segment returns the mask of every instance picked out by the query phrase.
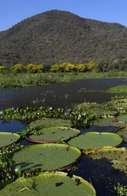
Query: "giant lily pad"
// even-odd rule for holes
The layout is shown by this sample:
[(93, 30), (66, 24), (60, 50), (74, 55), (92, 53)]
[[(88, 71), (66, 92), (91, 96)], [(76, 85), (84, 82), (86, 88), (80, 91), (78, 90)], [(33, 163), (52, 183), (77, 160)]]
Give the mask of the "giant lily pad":
[(70, 145), (60, 144), (36, 144), (38, 145), (33, 145), (24, 147), (23, 149), (19, 151), (14, 154), (13, 159), (20, 167), (21, 165), (22, 170), (24, 170), (28, 168), (34, 167), (36, 166), (42, 169), (42, 171), (49, 171), (59, 169), (67, 166), (73, 163), (80, 157), (81, 153), (77, 148), (69, 146)]
[(51, 118), (42, 118), (42, 119), (31, 122), (29, 125), (30, 128), (41, 128), (39, 129), (43, 128), (52, 127), (58, 126), (62, 126), (71, 127), (71, 122), (68, 120), (59, 119)]
[(36, 130), (34, 134), (29, 136), (30, 137), (27, 137), (28, 140), (35, 143), (57, 143), (59, 142), (68, 140), (68, 139), (78, 135), (80, 132), (79, 130), (68, 127), (51, 127), (47, 128), (44, 128), (37, 131)]
[(88, 132), (88, 133), (81, 135), (70, 140), (69, 143), (71, 145), (78, 147), (78, 148), (86, 150), (96, 148), (94, 149), (106, 146), (115, 146), (119, 145), (122, 141), (122, 138), (118, 135), (113, 133), (103, 132), (102, 133), (98, 132)]
[(25, 178), (23, 177), (18, 179), (14, 182), (8, 185), (3, 189), (0, 191), (0, 195), (3, 196), (40, 196), (66, 196), (64, 195), (71, 196), (96, 196), (96, 194), (95, 190), (92, 185), (85, 180), (80, 177), (76, 176), (75, 176), (71, 178), (65, 173), (61, 172), (50, 172), (52, 173), (45, 172), (47, 173), (42, 173), (38, 176), (36, 176), (29, 178)]
[(105, 158), (109, 160), (110, 161), (111, 161), (113, 168), (114, 168), (123, 172), (126, 174), (127, 174), (127, 150), (126, 148), (122, 148), (108, 147), (109, 148), (104, 148), (96, 150), (97, 151), (90, 152), (89, 156), (93, 158), (94, 159), (101, 159)]
[(3, 147), (7, 146), (19, 140), (20, 136), (18, 134), (14, 133), (4, 132), (0, 132), (0, 148)]

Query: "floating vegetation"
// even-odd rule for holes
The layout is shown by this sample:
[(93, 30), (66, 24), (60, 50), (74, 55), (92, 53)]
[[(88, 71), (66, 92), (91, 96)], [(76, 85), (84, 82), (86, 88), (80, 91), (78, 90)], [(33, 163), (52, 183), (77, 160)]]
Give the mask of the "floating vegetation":
[(108, 146), (117, 146), (122, 142), (122, 138), (118, 135), (114, 133), (102, 132), (89, 132), (84, 134), (71, 139), (68, 143), (71, 145), (78, 147), (79, 149), (86, 150), (96, 149), (101, 147)]
[(119, 86), (110, 87), (112, 88), (108, 89), (108, 92), (115, 93), (127, 93), (127, 85), (117, 85)]
[(119, 130), (119, 131), (116, 133), (122, 137), (124, 142), (127, 142), (127, 127), (124, 128)]
[(127, 114), (122, 114), (118, 116), (118, 121), (124, 124), (127, 124)]
[(80, 131), (76, 129), (68, 127), (50, 127), (41, 129), (37, 130), (34, 130), (32, 135), (29, 135), (27, 138), (28, 141), (35, 143), (57, 143), (66, 141), (71, 138), (80, 134)]
[(116, 96), (112, 98), (112, 100), (107, 103), (106, 106), (108, 109), (114, 111), (112, 110), (116, 111), (117, 114), (120, 114), (127, 113), (127, 97), (125, 96), (118, 96), (120, 97)]
[(0, 132), (0, 148), (3, 147), (7, 146), (16, 142), (20, 139), (20, 135), (16, 134), (17, 133), (4, 132)]
[(41, 173), (39, 174), (41, 175), (28, 178), (24, 178), (24, 177), (18, 179), (14, 182), (8, 185), (0, 191), (0, 195), (3, 196), (28, 196), (37, 196), (42, 195), (47, 196), (45, 195), (52, 196), (63, 196), (67, 195), (72, 196), (96, 196), (96, 194), (95, 190), (92, 185), (85, 180), (80, 177), (76, 176), (74, 176), (70, 178), (66, 173), (60, 172), (53, 172), (49, 173), (47, 172), (45, 173)]
[(31, 129), (36, 128), (40, 128), (40, 129), (44, 128), (53, 127), (57, 126), (57, 127), (61, 126), (66, 127), (71, 127), (71, 123), (70, 120), (66, 120), (57, 118), (58, 119), (54, 118), (43, 118), (32, 122), (29, 124), (29, 128), (33, 128)]
[(13, 159), (16, 163), (19, 167), (20, 166), (22, 171), (32, 168), (32, 167), (41, 168), (42, 171), (49, 171), (63, 168), (73, 163), (80, 157), (81, 153), (77, 148), (68, 145), (62, 144), (38, 144), (36, 145), (32, 145), (24, 147), (23, 149), (19, 151), (14, 154)]
[(79, 113), (83, 113), (83, 112), (87, 113), (92, 114), (97, 118), (95, 119), (102, 118), (109, 118), (113, 117), (114, 113), (114, 111), (110, 110), (109, 109), (105, 104), (99, 104), (95, 103), (83, 102), (83, 103), (76, 105), (73, 110), (78, 112)]
[(94, 159), (101, 159), (105, 158), (111, 161), (112, 165), (114, 168), (119, 170), (125, 173), (126, 175), (127, 173), (127, 149), (125, 148), (115, 148), (107, 147), (109, 148), (105, 148), (99, 149), (95, 151), (91, 151), (89, 154), (89, 156), (90, 156)]

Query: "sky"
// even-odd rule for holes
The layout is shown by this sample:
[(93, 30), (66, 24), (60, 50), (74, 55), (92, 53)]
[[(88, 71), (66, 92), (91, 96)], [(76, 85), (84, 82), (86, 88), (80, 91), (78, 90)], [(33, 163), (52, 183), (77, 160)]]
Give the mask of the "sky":
[(56, 9), (70, 11), (82, 17), (100, 20), (103, 21), (120, 23), (126, 26), (127, 26), (127, 0), (0, 0), (0, 31), (6, 30), (22, 20), (26, 18), (37, 14), (48, 10)]

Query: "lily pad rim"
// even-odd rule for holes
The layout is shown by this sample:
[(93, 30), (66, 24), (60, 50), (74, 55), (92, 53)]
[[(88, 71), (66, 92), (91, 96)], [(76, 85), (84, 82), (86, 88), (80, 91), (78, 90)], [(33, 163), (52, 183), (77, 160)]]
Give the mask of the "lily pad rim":
[[(75, 128), (68, 127), (62, 126), (57, 126), (59, 127), (55, 126), (56, 127), (52, 126), (54, 127), (48, 127), (44, 129), (48, 129), (50, 129), (48, 130), (55, 128), (62, 128), (71, 129), (74, 133), (75, 131), (75, 135), (76, 133), (78, 134), (71, 137), (67, 139), (64, 139), (60, 141), (59, 139), (59, 141), (55, 140), (52, 140), (48, 139), (50, 140), (46, 140), (44, 139), (45, 140), (40, 140), (32, 139), (31, 136), (35, 135), (33, 134), (28, 134), (25, 138), (26, 140), (32, 143), (39, 144), (54, 143), (66, 142), (67, 141), (75, 137), (80, 135), (80, 130)], [(38, 131), (43, 130), (43, 128), (39, 129), (40, 130)]]

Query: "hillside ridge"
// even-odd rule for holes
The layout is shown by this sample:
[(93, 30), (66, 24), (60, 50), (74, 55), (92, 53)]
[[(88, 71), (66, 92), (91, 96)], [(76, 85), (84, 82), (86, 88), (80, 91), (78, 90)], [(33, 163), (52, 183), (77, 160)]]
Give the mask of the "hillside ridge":
[(92, 60), (96, 61), (100, 65), (100, 69), (104, 69), (108, 70), (113, 69), (127, 69), (127, 28), (122, 25), (117, 23), (113, 23), (103, 22), (95, 20), (83, 18), (72, 13), (67, 11), (53, 10), (49, 10), (51, 11), (44, 12), (28, 18), (20, 22), (9, 29), (0, 33), (0, 64), (4, 65), (9, 66), (13, 65), (17, 63), (40, 63), (46, 65), (51, 65), (51, 64), (68, 62), (73, 63), (84, 63)]

